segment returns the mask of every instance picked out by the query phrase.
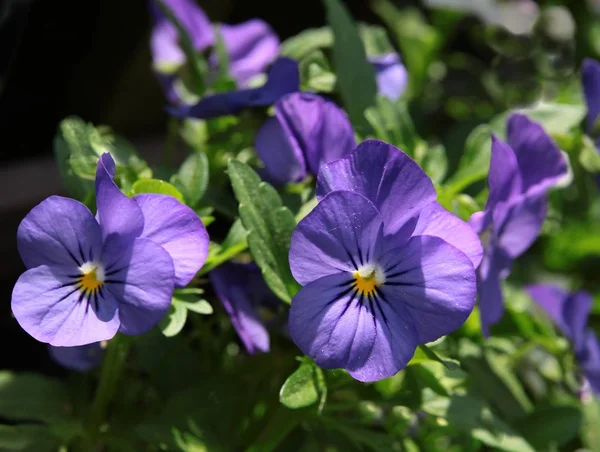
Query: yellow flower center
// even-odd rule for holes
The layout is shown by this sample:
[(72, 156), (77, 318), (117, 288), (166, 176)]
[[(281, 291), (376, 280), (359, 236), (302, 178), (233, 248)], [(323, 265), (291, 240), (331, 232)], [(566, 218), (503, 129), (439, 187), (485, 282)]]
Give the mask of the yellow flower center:
[(79, 288), (86, 294), (94, 294), (103, 284), (105, 279), (105, 275), (103, 267), (100, 264), (92, 262), (85, 262), (80, 268), (82, 274), (79, 281)]
[(379, 266), (371, 264), (367, 264), (356, 271), (353, 274), (355, 281), (355, 285), (356, 289), (359, 294), (368, 296), (375, 293), (377, 287), (385, 282), (385, 274)]

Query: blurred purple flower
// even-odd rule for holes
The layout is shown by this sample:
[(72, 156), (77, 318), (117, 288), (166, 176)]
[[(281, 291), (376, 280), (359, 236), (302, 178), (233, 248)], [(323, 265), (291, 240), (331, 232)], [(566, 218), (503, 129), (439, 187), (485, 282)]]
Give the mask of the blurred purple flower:
[(37, 340), (56, 346), (79, 346), (112, 338), (118, 332), (135, 335), (143, 333), (156, 324), (168, 310), (174, 288), (186, 285), (204, 263), (208, 252), (208, 234), (195, 212), (172, 197), (164, 195), (144, 194), (129, 198), (120, 191), (114, 182), (115, 164), (110, 154), (106, 153), (99, 159), (96, 175), (96, 218), (83, 203), (67, 198), (52, 195), (30, 211), (20, 225), (17, 236), (19, 252), (28, 270), (18, 279), (12, 294), (12, 310), (19, 324)]
[(557, 326), (565, 337), (571, 342), (575, 355), (586, 378), (595, 394), (600, 396), (600, 344), (594, 332), (587, 326), (589, 314), (593, 303), (592, 297), (588, 292), (582, 291), (571, 293), (557, 286), (546, 284), (529, 285), (526, 290), (535, 302), (539, 304)]
[(275, 116), (269, 119), (257, 133), (255, 147), (258, 155), (264, 163), (267, 179), (278, 184), (301, 181), (308, 173), (317, 174), (321, 165), (349, 154), (356, 145), (352, 126), (345, 112), (334, 103), (316, 94), (296, 92), (285, 96), (275, 103)]
[(292, 301), (289, 320), (290, 335), (299, 348), (323, 368), (345, 368), (356, 380), (373, 381), (392, 376), (404, 367), (412, 357), (418, 344), (430, 342), (459, 328), (468, 317), (475, 303), (476, 287), (475, 267), (481, 259), (482, 251), (478, 237), (468, 225), (439, 206), (432, 182), (416, 163), (401, 151), (381, 141), (367, 140), (346, 157), (324, 165), (319, 173), (317, 192), (320, 202), (298, 225), (292, 236), (289, 259), (293, 276), (303, 287)]
[(206, 96), (193, 106), (172, 107), (166, 108), (173, 116), (185, 118), (189, 117), (203, 119), (235, 114), (246, 108), (270, 106), (282, 96), (299, 90), (299, 78), (298, 65), (293, 59), (281, 57), (271, 66), (266, 83), (260, 87), (227, 92)]
[[(589, 58), (584, 60), (582, 67), (582, 82), (585, 99), (588, 109), (586, 120), (586, 126), (588, 134), (594, 135), (594, 128), (600, 114), (600, 63), (597, 61)], [(596, 142), (598, 146), (598, 140)]]
[(408, 74), (406, 69), (402, 63), (398, 54), (394, 52), (379, 56), (372, 56), (368, 58), (369, 62), (373, 65), (376, 75), (378, 90), (379, 93), (395, 102), (404, 92), (406, 88), (408, 80)]
[(98, 366), (102, 361), (104, 354), (104, 348), (100, 341), (85, 345), (72, 347), (57, 347), (49, 345), (48, 348), (51, 358), (60, 365), (70, 370), (81, 372), (85, 372)]
[(503, 315), (504, 307), (500, 281), (508, 276), (513, 260), (520, 256), (531, 246), (538, 236), (546, 216), (547, 203), (546, 192), (567, 174), (567, 166), (559, 148), (544, 131), (541, 126), (522, 115), (510, 115), (507, 124), (507, 144), (492, 136), (492, 154), (488, 178), (489, 196), (484, 211), (473, 214), (469, 222), (481, 236), (485, 249), (484, 257), (478, 272), (478, 290), (482, 328), (485, 336), (489, 336), (489, 327), (499, 321)]
[(260, 318), (259, 308), (277, 306), (279, 301), (266, 285), (262, 277), (260, 269), (254, 264), (241, 264), (228, 262), (210, 271), (210, 279), (216, 294), (230, 318), (233, 326), (249, 354), (253, 354), (258, 351), (269, 352), (269, 336), (266, 328)]
[[(264, 73), (270, 64), (274, 62), (278, 55), (280, 42), (277, 36), (267, 23), (259, 19), (254, 19), (235, 25), (221, 24), (217, 26), (222, 38), (228, 55), (229, 73), (236, 82), (238, 88), (245, 88), (254, 76)], [(177, 29), (162, 13), (155, 1), (151, 0), (150, 8), (154, 19), (154, 26), (151, 38), (151, 48), (154, 68), (163, 89), (170, 102), (175, 104), (180, 103), (180, 97), (175, 87), (178, 78), (176, 72), (186, 59), (185, 55), (179, 44), (179, 35)], [(163, 0), (166, 6), (170, 9), (189, 35), (195, 50), (201, 53), (210, 50), (209, 63), (211, 70), (216, 73), (219, 63), (217, 54), (212, 50), (217, 40), (212, 25), (203, 10), (192, 0)], [(208, 76), (207, 83), (215, 76)]]

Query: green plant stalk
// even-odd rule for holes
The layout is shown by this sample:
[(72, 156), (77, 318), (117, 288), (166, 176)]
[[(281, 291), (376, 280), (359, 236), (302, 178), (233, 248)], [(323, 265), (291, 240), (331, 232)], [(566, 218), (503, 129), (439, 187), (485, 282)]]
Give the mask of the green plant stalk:
[(93, 401), (88, 414), (88, 429), (92, 438), (97, 438), (102, 424), (106, 422), (107, 418), (107, 410), (113, 397), (125, 363), (131, 341), (130, 337), (119, 334), (108, 343), (106, 355), (101, 371), (100, 378)]

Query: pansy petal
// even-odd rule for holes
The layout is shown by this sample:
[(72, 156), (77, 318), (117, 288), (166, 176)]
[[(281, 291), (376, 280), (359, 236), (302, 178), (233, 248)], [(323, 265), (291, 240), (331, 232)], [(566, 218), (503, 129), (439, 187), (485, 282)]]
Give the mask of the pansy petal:
[[(150, 7), (155, 24), (151, 36), (150, 45), (155, 69), (160, 70), (160, 66), (182, 64), (185, 60), (185, 55), (179, 46), (179, 34), (176, 28), (162, 12), (159, 6), (151, 0)], [(210, 20), (194, 0), (163, 0), (165, 5), (185, 29), (195, 50), (201, 52), (213, 45), (215, 38)]]
[(498, 247), (502, 249), (510, 258), (516, 258), (523, 254), (535, 241), (539, 235), (545, 219), (547, 210), (547, 201), (545, 197), (526, 198), (515, 198), (514, 202), (507, 205), (504, 204), (496, 209), (493, 214), (494, 220), (495, 233), (497, 237)]
[(144, 217), (144, 228), (140, 237), (149, 239), (160, 246), (169, 253), (173, 261), (176, 287), (182, 287), (188, 284), (205, 262), (208, 254), (209, 236), (199, 217), (192, 209), (170, 196), (157, 194), (141, 194), (133, 198), (141, 209)]
[(102, 235), (97, 221), (87, 207), (78, 201), (58, 196), (51, 196), (32, 209), (22, 221), (18, 228), (17, 237), (18, 250), (26, 267), (31, 268), (41, 265), (71, 265), (75, 268), (99, 256), (102, 245)]
[(83, 372), (90, 370), (96, 367), (101, 363), (104, 353), (104, 351), (99, 342), (95, 342), (87, 345), (72, 347), (62, 347), (48, 346), (49, 354), (53, 360), (62, 366), (68, 369)]
[(436, 200), (436, 191), (430, 179), (412, 159), (395, 147), (378, 140), (367, 140), (362, 143), (347, 157), (323, 165), (318, 175), (317, 196), (322, 198), (332, 191), (345, 190), (356, 192), (370, 200), (380, 212), (383, 219), (386, 234), (396, 233), (411, 220), (415, 218), (424, 207)]
[(390, 304), (403, 303), (413, 319), (418, 333), (419, 343), (431, 342), (458, 329), (467, 319), (474, 307), (476, 296), (476, 275), (471, 261), (464, 253), (437, 237), (423, 236), (414, 236), (401, 248), (389, 250), (382, 258), (380, 263), (385, 270), (386, 280), (381, 289)]
[(175, 281), (173, 262), (168, 252), (151, 240), (144, 238), (137, 238), (129, 248), (116, 253), (110, 248), (103, 256), (102, 261), (106, 263), (106, 277), (105, 286), (119, 303), (119, 313), (121, 321), (120, 332), (132, 335), (142, 334), (150, 329), (159, 322), (169, 309)]
[(337, 191), (328, 195), (305, 217), (301, 220), (292, 234), (289, 257), (292, 274), (299, 283), (304, 285), (321, 277), (337, 273), (341, 271), (354, 272), (361, 266), (377, 258), (380, 252), (382, 221), (377, 210), (369, 200), (359, 194), (346, 191)]
[(586, 330), (583, 349), (584, 351), (578, 354), (578, 358), (580, 366), (584, 373), (584, 374), (596, 396), (600, 396), (600, 344), (596, 335), (592, 330)]
[(322, 164), (341, 158), (351, 152), (356, 144), (352, 126), (345, 112), (334, 103), (320, 96), (310, 93), (292, 93), (281, 98), (275, 105), (276, 116), (291, 146), (296, 154), (304, 155), (310, 172), (316, 174)]
[(565, 320), (571, 331), (571, 341), (576, 354), (581, 352), (585, 345), (585, 332), (587, 327), (589, 314), (591, 311), (593, 303), (593, 297), (588, 293), (584, 291), (579, 291), (571, 294), (565, 306), (564, 312)]
[(504, 256), (502, 256), (501, 251), (497, 250), (489, 252), (489, 257), (485, 256), (477, 274), (477, 282), (478, 300), (480, 311), (480, 316), (482, 331), (485, 337), (489, 337), (489, 331), (491, 326), (499, 322), (503, 315), (504, 311), (504, 301), (501, 286), (501, 281), (503, 277), (510, 265), (510, 261)]
[(77, 346), (110, 339), (115, 335), (119, 327), (119, 318), (116, 299), (105, 290), (101, 290), (97, 296), (89, 299), (77, 288), (76, 267), (63, 267), (42, 265), (22, 273), (13, 290), (11, 306), (15, 317), (23, 329), (40, 342), (44, 342), (56, 346)]
[(259, 351), (269, 352), (269, 335), (258, 314), (253, 305), (253, 298), (256, 294), (250, 287), (250, 278), (261, 278), (260, 274), (253, 271), (246, 265), (227, 263), (218, 267), (209, 274), (211, 282), (217, 296), (231, 320), (233, 326), (249, 354)]
[(565, 176), (568, 171), (566, 162), (560, 150), (556, 144), (539, 124), (520, 114), (513, 114), (507, 120), (507, 142), (515, 152), (523, 182), (523, 190), (530, 195), (538, 195), (543, 193)]
[(395, 102), (405, 91), (408, 81), (408, 72), (402, 63), (398, 54), (394, 52), (380, 56), (374, 56), (368, 57), (368, 61), (372, 64), (375, 71), (378, 90), (378, 93)]
[(523, 184), (519, 170), (517, 158), (512, 148), (494, 135), (492, 137), (492, 151), (488, 176), (489, 194), (486, 209), (493, 208), (500, 202), (505, 202), (522, 193)]
[(566, 336), (570, 339), (571, 333), (570, 329), (565, 321), (564, 315), (565, 305), (570, 295), (568, 291), (560, 287), (550, 284), (535, 284), (526, 287), (526, 291), (530, 296), (544, 311), (562, 332)]
[(356, 378), (363, 381), (373, 381), (388, 377), (394, 374), (410, 360), (416, 348), (416, 333), (410, 321), (410, 315), (402, 310), (402, 305), (397, 306), (402, 315), (398, 316), (391, 308), (385, 307), (388, 316), (384, 319), (377, 306), (362, 299), (350, 286), (351, 275), (344, 272), (324, 277), (305, 286), (294, 298), (290, 309), (289, 328), (292, 339), (304, 353), (312, 357), (319, 366), (326, 368), (346, 368)]
[(287, 183), (302, 181), (306, 176), (306, 165), (303, 154), (299, 148), (291, 145), (284, 131), (276, 117), (272, 117), (267, 120), (257, 133), (255, 143), (255, 148), (257, 154), (264, 164), (267, 178), (272, 182), (278, 185), (283, 185)]
[[(231, 75), (238, 83), (238, 87), (245, 87), (250, 79), (256, 75), (264, 72), (267, 67), (276, 59), (279, 53), (279, 40), (277, 36), (267, 23), (259, 19), (252, 19), (236, 25), (221, 24), (218, 29), (222, 35), (224, 43), (229, 55), (229, 70)], [(213, 66), (218, 62), (214, 61)]]
[(600, 113), (600, 63), (597, 61), (589, 58), (584, 60), (582, 67), (582, 82), (585, 99), (588, 108), (588, 112), (586, 120), (586, 124), (588, 133), (593, 133), (595, 123)]
[(293, 59), (282, 57), (273, 63), (270, 69), (267, 82), (261, 87), (221, 93), (205, 97), (196, 104), (191, 106), (167, 108), (171, 115), (182, 118), (191, 117), (201, 119), (207, 119), (222, 116), (235, 114), (246, 108), (270, 106), (277, 100), (286, 94), (299, 90), (299, 78), (298, 65)]
[(109, 153), (104, 153), (101, 157), (98, 162), (96, 174), (96, 190), (97, 216), (102, 232), (102, 236), (104, 241), (111, 237), (114, 244), (118, 243), (125, 244), (129, 242), (140, 235), (144, 226), (144, 219), (141, 211), (136, 202), (122, 193), (114, 182), (113, 179), (115, 172), (115, 165), (114, 161)]
[(483, 254), (483, 249), (479, 238), (474, 230), (470, 225), (446, 210), (439, 203), (435, 202), (424, 208), (419, 216), (413, 235), (416, 236), (420, 235), (438, 237), (464, 253), (471, 261), (474, 268), (477, 268), (481, 262)]

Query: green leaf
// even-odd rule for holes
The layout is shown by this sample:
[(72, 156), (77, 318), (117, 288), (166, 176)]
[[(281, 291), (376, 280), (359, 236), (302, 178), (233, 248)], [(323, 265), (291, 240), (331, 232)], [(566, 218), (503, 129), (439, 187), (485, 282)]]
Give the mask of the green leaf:
[(374, 132), (373, 137), (380, 139), (401, 149), (413, 158), (417, 142), (421, 140), (417, 134), (412, 120), (408, 112), (406, 104), (399, 102), (394, 102), (386, 97), (379, 95), (377, 97), (376, 106), (368, 108), (365, 112), (365, 117)]
[(35, 420), (47, 422), (56, 422), (70, 419), (68, 415), (70, 408), (70, 401), (65, 387), (60, 381), (34, 374), (17, 374), (7, 371), (0, 371), (0, 416), (12, 420), (26, 420), (31, 421)]
[(600, 401), (594, 396), (589, 396), (582, 402), (583, 414), (583, 424), (581, 430), (581, 439), (583, 444), (590, 450), (594, 452), (600, 451), (600, 429), (598, 429), (598, 425), (600, 425)]
[(142, 179), (135, 182), (132, 188), (132, 195), (135, 195), (145, 193), (162, 194), (171, 196), (183, 203), (184, 202), (184, 198), (181, 192), (171, 184), (162, 180), (156, 179)]
[(4, 425), (0, 425), (0, 450), (4, 451), (27, 452), (53, 452), (57, 451), (59, 444), (59, 440), (52, 435), (47, 427), (36, 425), (20, 425), (14, 426)]
[(419, 164), (431, 179), (435, 183), (440, 183), (446, 175), (448, 167), (448, 162), (444, 146), (440, 144), (432, 146), (428, 146), (422, 156), (418, 161)]
[(326, 389), (324, 376), (322, 371), (311, 359), (304, 359), (298, 369), (289, 376), (281, 388), (279, 396), (280, 402), (287, 407), (293, 409), (303, 408), (314, 404), (320, 401), (322, 405), (326, 396)]
[(171, 179), (171, 183), (180, 191), (184, 198), (186, 203), (192, 208), (196, 206), (202, 198), (207, 188), (209, 180), (209, 164), (206, 154), (202, 152), (197, 152), (187, 157), (180, 167), (177, 173)]
[(577, 436), (582, 423), (582, 413), (578, 408), (571, 406), (551, 406), (540, 408), (524, 418), (520, 419), (516, 426), (528, 442), (538, 450), (548, 450), (562, 446)]
[(212, 306), (205, 299), (197, 299), (203, 290), (192, 288), (187, 289), (178, 289), (174, 293), (169, 311), (166, 316), (162, 319), (159, 325), (164, 336), (168, 337), (172, 337), (180, 333), (184, 326), (187, 319), (188, 310), (190, 311), (205, 315), (213, 314)]
[(232, 225), (225, 239), (221, 244), (211, 243), (208, 257), (200, 272), (200, 275), (204, 275), (217, 266), (231, 259), (248, 248), (247, 237), (247, 232), (239, 218), (232, 223)]
[(322, 28), (308, 29), (284, 41), (281, 46), (280, 53), (283, 56), (287, 56), (295, 59), (299, 61), (313, 52), (320, 49), (332, 47), (333, 41), (333, 34), (330, 27), (320, 27)]
[(364, 116), (365, 109), (376, 104), (377, 87), (373, 67), (367, 60), (364, 46), (356, 26), (347, 10), (340, 0), (324, 0), (327, 16), (327, 20), (333, 30), (334, 40), (332, 54), (340, 95), (352, 122), (359, 130), (367, 130), (369, 125)]
[(579, 155), (579, 161), (582, 167), (587, 171), (591, 173), (600, 173), (600, 154), (597, 149), (595, 145), (589, 137), (583, 137), (581, 149)]
[(288, 304), (299, 288), (291, 273), (288, 261), (288, 257), (291, 235), (297, 223), (291, 211), (282, 205), (281, 199), (276, 191), (272, 186), (261, 180), (254, 170), (247, 165), (237, 160), (229, 160), (228, 171), (236, 197), (239, 203), (239, 212), (241, 220), (248, 233), (247, 239), (250, 250), (257, 264), (261, 269), (265, 281), (275, 294)]
[(458, 169), (446, 184), (445, 189), (454, 194), (457, 194), (472, 184), (485, 178), (488, 174), (491, 155), (491, 130), (490, 126), (484, 124), (477, 127), (473, 130), (467, 139), (465, 145), (465, 150), (459, 162)]
[(581, 105), (560, 104), (552, 103), (541, 103), (533, 107), (505, 112), (493, 119), (490, 124), (495, 134), (502, 138), (505, 138), (506, 120), (510, 114), (519, 113), (526, 115), (531, 119), (538, 122), (543, 126), (547, 133), (553, 134), (558, 133), (566, 133), (579, 126), (586, 114), (587, 110), (585, 106)]

